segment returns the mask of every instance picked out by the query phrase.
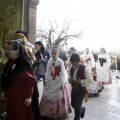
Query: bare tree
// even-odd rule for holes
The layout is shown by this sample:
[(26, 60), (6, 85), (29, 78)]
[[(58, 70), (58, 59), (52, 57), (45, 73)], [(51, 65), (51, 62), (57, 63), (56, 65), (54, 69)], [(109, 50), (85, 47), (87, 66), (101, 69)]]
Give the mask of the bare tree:
[(56, 46), (57, 47), (62, 47), (67, 44), (65, 43), (70, 39), (76, 38), (80, 38), (81, 36), (81, 32), (77, 32), (70, 34), (72, 33), (68, 33), (70, 32), (70, 27), (72, 26), (70, 26), (73, 21), (74, 20), (68, 21), (64, 20), (62, 24), (62, 29), (60, 29), (56, 21), (55, 20), (55, 25), (53, 25), (51, 21), (49, 21), (49, 25), (50, 25), (48, 29), (42, 28), (43, 27), (42, 23), (39, 29), (37, 31), (37, 37), (41, 37), (42, 38), (46, 41), (46, 45), (47, 49), (51, 50), (52, 48)]

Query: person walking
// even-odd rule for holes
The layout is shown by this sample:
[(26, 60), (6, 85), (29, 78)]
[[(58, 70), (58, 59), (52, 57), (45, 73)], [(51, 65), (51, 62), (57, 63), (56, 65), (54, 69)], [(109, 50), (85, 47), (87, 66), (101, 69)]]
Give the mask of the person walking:
[(61, 118), (66, 116), (67, 114), (71, 113), (70, 96), (69, 90), (67, 86), (67, 73), (65, 69), (63, 59), (62, 61), (59, 57), (59, 52), (57, 48), (53, 48), (52, 51), (52, 57), (48, 62), (46, 76), (45, 86), (43, 92), (43, 94), (40, 105), (41, 113), (41, 115), (45, 117), (49, 117), (53, 119)]
[(50, 58), (50, 53), (49, 52), (45, 50), (45, 48), (42, 43), (41, 41), (37, 41), (36, 43), (35, 41), (35, 48), (37, 52), (35, 54), (36, 61), (34, 61), (34, 67), (36, 67), (35, 73), (36, 77), (36, 78), (39, 82), (42, 78), (44, 84), (45, 82), (45, 75), (48, 61)]
[(104, 85), (107, 85), (112, 84), (112, 79), (110, 71), (110, 60), (106, 51), (105, 48), (101, 48), (100, 51), (100, 53), (98, 57), (98, 62), (96, 66), (97, 72), (97, 81), (98, 81), (101, 86), (102, 84), (102, 89), (104, 89)]
[(37, 86), (37, 82), (35, 77), (34, 72), (32, 68), (32, 64), (30, 59), (26, 52), (25, 48), (24, 47), (19, 41), (15, 40), (11, 40), (10, 42), (9, 40), (6, 50), (6, 52), (9, 59), (4, 69), (3, 73), (1, 77), (1, 84), (2, 90), (1, 99), (7, 99), (7, 120), (41, 120), (40, 116), (40, 112), (38, 107), (39, 105), (39, 101), (38, 97), (39, 97)]
[(69, 82), (70, 82), (72, 86), (71, 97), (71, 104), (74, 109), (74, 111), (75, 115), (74, 120), (80, 120), (80, 118), (83, 118), (85, 113), (85, 109), (87, 108), (83, 107), (82, 108), (82, 103), (86, 93), (87, 95), (88, 93), (88, 92), (86, 88), (89, 85), (93, 82), (93, 80), (90, 72), (88, 67), (87, 67), (82, 64), (80, 64), (80, 56), (78, 54), (74, 53), (73, 53), (70, 58), (70, 63), (71, 61), (72, 66), (70, 70), (70, 75)]

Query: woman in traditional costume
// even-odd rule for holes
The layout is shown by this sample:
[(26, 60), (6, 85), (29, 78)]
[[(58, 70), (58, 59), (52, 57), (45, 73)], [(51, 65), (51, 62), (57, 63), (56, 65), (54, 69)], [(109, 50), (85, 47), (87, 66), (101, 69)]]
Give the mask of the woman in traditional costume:
[(39, 96), (37, 88), (37, 84), (33, 70), (31, 66), (31, 61), (26, 52), (23, 45), (18, 41), (16, 40), (11, 40), (8, 44), (6, 49), (6, 53), (7, 53), (9, 59), (4, 69), (1, 79), (1, 83), (2, 91), (1, 98), (3, 99), (7, 98), (7, 120), (40, 120), (40, 114), (38, 106), (39, 106), (39, 102), (38, 98)]
[(19, 41), (23, 43), (21, 44), (23, 44), (28, 55), (30, 59), (34, 62), (35, 60), (34, 54), (32, 52), (33, 45), (29, 42), (27, 40), (27, 32), (25, 31), (19, 30), (21, 31), (17, 31), (15, 34), (15, 36), (16, 40), (20, 40)]
[(107, 53), (106, 54), (106, 50), (103, 48), (101, 48), (100, 51), (100, 53), (98, 57), (98, 62), (96, 66), (97, 72), (97, 81), (98, 81), (101, 86), (102, 84), (102, 89), (103, 89), (105, 84), (106, 85), (112, 84), (112, 80), (110, 70), (110, 60)]
[[(69, 76), (70, 74), (70, 69), (72, 66), (71, 61), (70, 63), (70, 59), (69, 57), (67, 69), (68, 73)], [(75, 48), (73, 47), (71, 47), (69, 52), (70, 54), (70, 58), (72, 54), (77, 53)], [(83, 64), (84, 64), (83, 58), (79, 55), (80, 59), (80, 63)]]
[(91, 73), (93, 67), (94, 69), (95, 67), (95, 63), (94, 58), (92, 54), (91, 52), (90, 54), (89, 48), (86, 48), (86, 50), (82, 57), (84, 62), (84, 65), (88, 67)]
[(65, 116), (69, 113), (71, 112), (70, 98), (70, 94), (66, 83), (67, 81), (67, 73), (65, 69), (63, 59), (62, 61), (59, 57), (58, 59), (59, 54), (58, 50), (55, 48), (53, 48), (52, 53), (52, 57), (48, 62), (46, 75), (45, 86), (43, 93), (43, 94), (40, 105), (41, 113), (42, 117), (43, 116), (49, 117), (54, 119), (55, 118), (60, 118)]

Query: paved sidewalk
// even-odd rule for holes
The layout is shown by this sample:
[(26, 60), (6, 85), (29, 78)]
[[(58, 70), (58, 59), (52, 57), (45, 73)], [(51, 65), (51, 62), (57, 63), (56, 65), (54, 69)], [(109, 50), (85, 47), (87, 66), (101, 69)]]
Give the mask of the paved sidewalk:
[[(81, 120), (120, 120), (120, 79), (117, 79), (116, 76), (116, 71), (112, 72), (111, 72), (113, 80), (113, 84), (105, 86), (103, 92), (99, 94), (101, 95), (99, 97), (89, 98), (89, 100), (86, 104), (85, 102), (84, 105), (86, 108), (86, 112), (85, 117)], [(73, 113), (69, 114), (67, 118), (65, 119), (68, 120), (73, 120), (74, 118), (73, 119), (74, 115), (74, 111)], [(39, 84), (39, 88), (41, 93), (42, 93), (42, 87), (40, 82)]]

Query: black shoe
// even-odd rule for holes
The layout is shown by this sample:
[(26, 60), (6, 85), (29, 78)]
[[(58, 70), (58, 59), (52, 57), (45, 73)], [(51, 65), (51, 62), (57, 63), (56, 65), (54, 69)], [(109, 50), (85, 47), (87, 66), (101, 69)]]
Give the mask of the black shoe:
[(84, 118), (86, 108), (84, 107), (82, 107), (81, 114), (81, 118)]
[(95, 93), (94, 95), (95, 97), (99, 97), (99, 93)]
[(89, 92), (89, 97), (94, 97), (94, 94), (90, 93)]
[(104, 88), (104, 86), (102, 86), (102, 91)]
[(101, 88), (99, 91), (98, 89), (98, 93), (102, 92)]
[(116, 78), (120, 79), (120, 77), (116, 76)]

